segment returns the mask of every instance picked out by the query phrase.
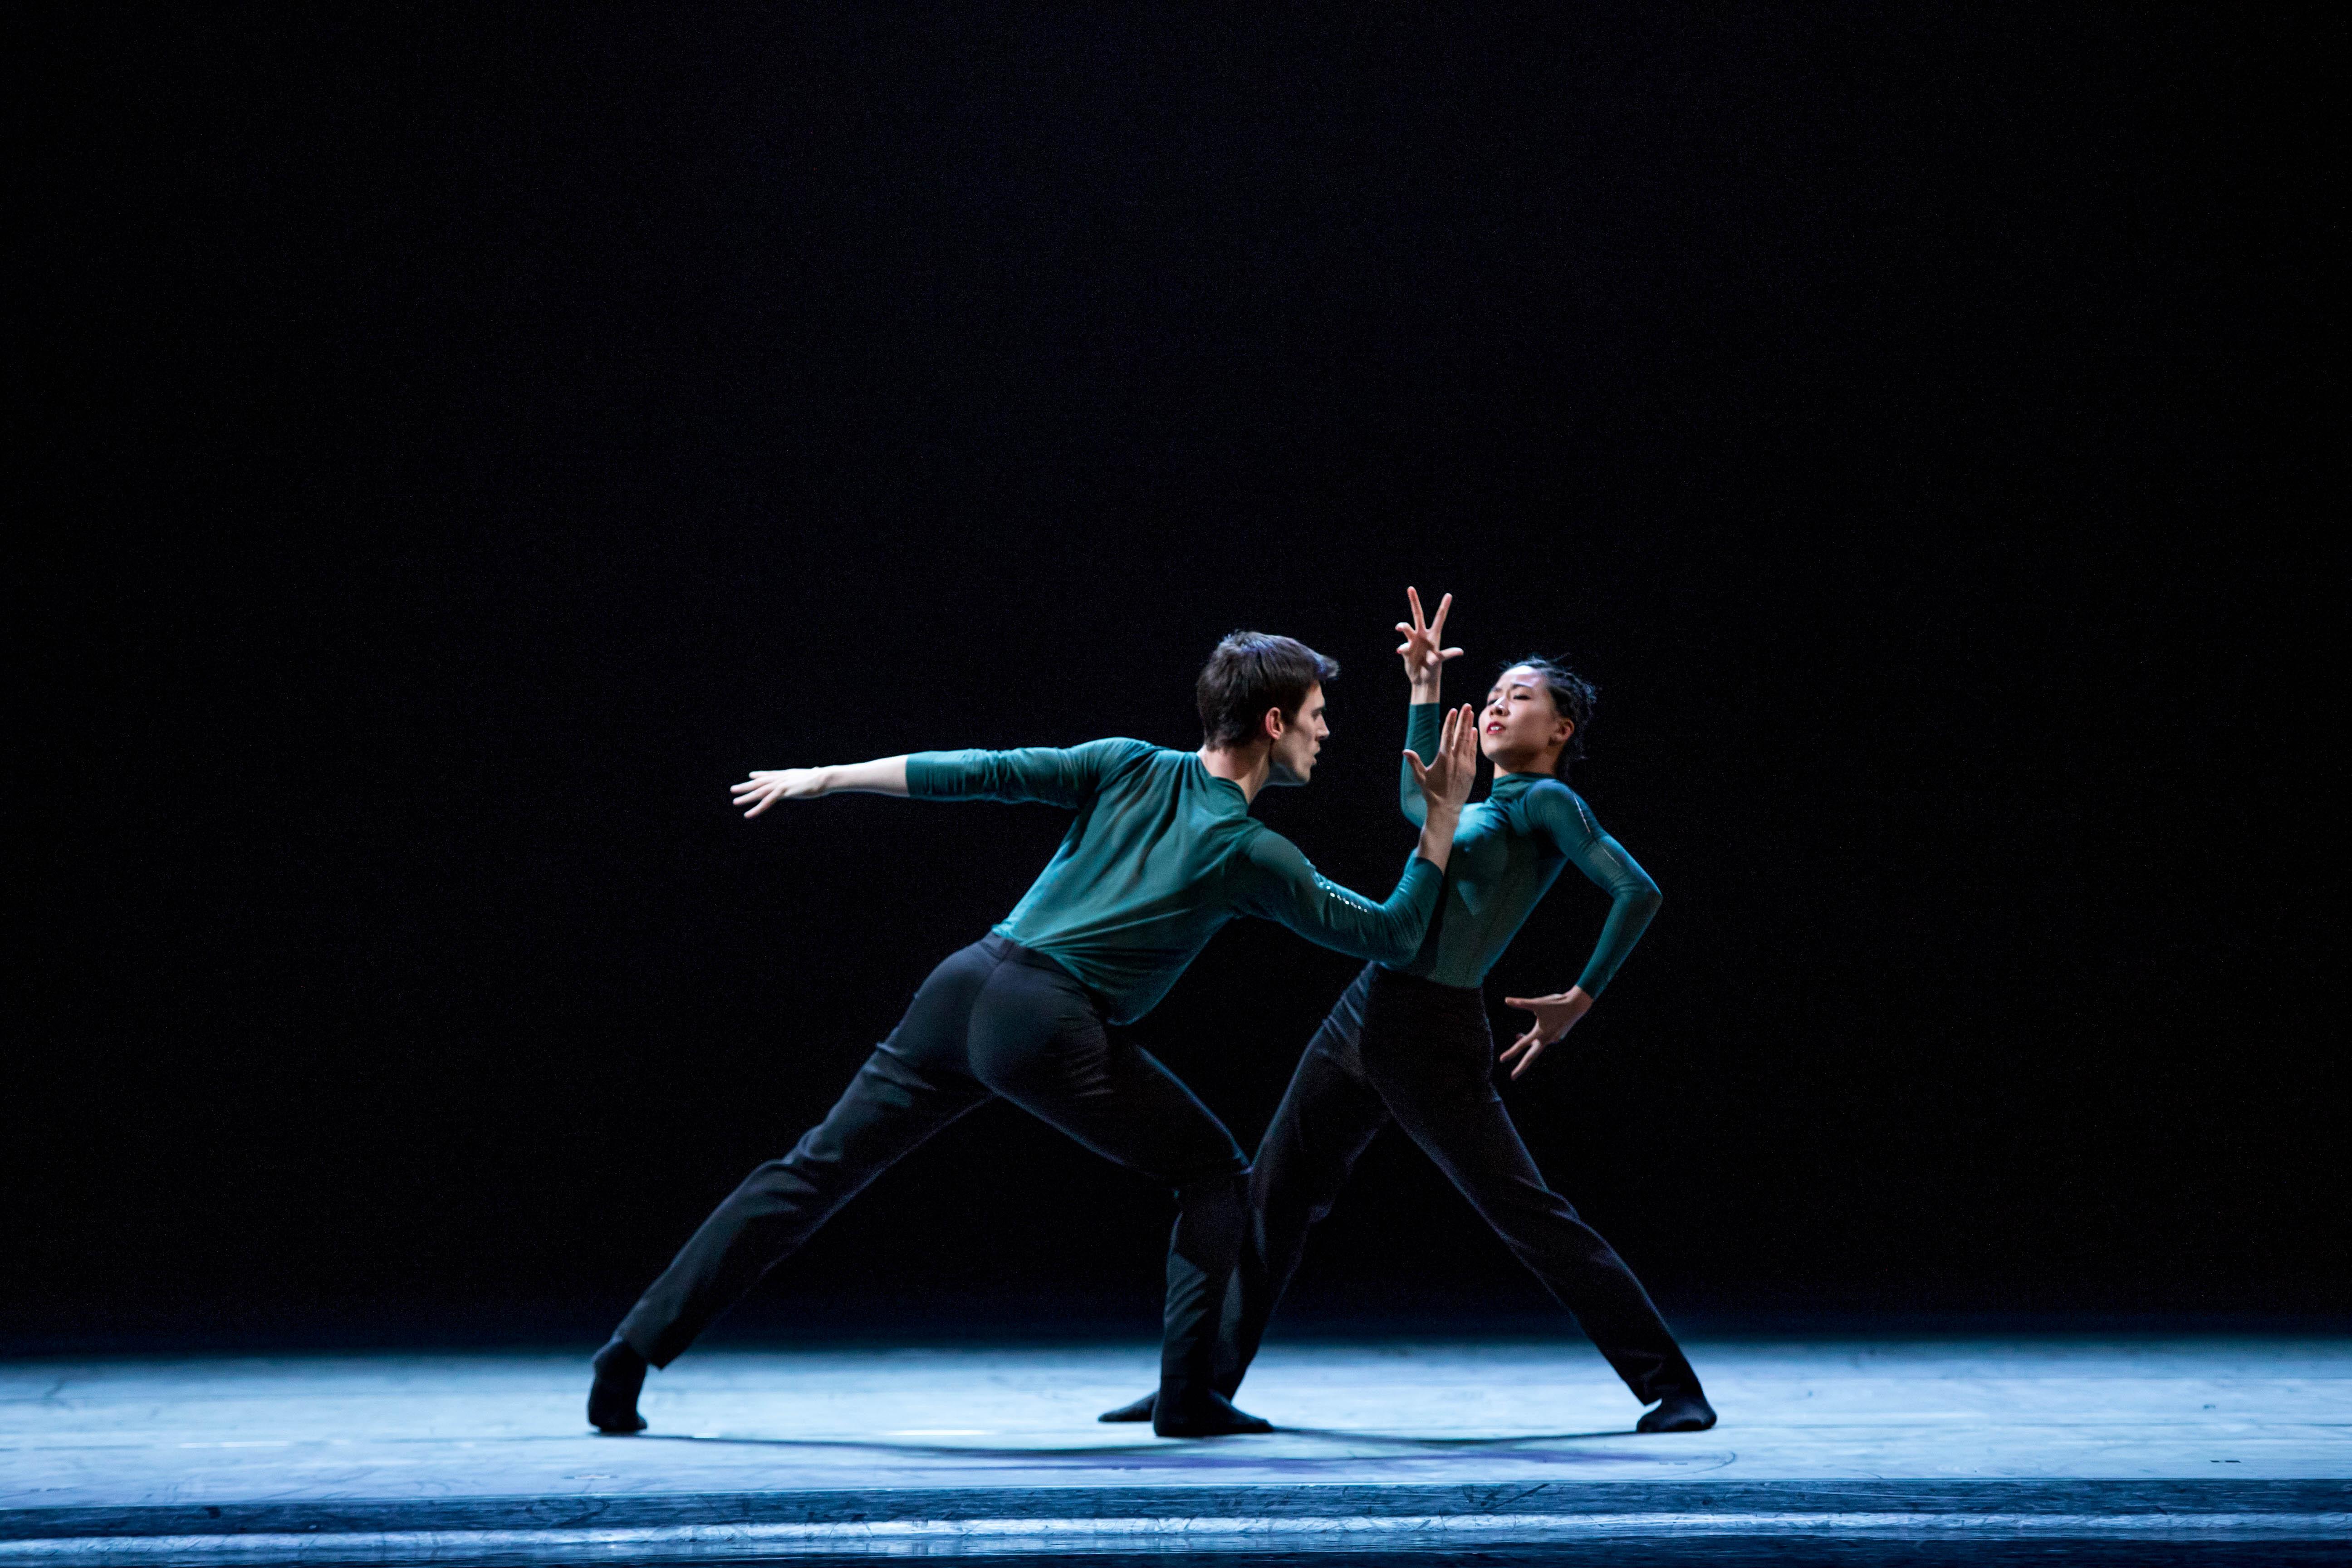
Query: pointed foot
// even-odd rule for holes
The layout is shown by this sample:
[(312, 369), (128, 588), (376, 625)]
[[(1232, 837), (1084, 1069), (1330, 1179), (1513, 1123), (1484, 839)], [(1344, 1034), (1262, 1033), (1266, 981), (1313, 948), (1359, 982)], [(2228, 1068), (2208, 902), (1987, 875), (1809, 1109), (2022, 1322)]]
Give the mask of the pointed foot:
[(1153, 1418), (1157, 1399), (1156, 1390), (1130, 1403), (1102, 1413), (1097, 1419), (1104, 1423), (1139, 1423), (1150, 1421)]
[(1223, 1395), (1209, 1390), (1182, 1399), (1155, 1398), (1151, 1418), (1154, 1434), (1165, 1437), (1202, 1437), (1218, 1436), (1268, 1433), (1274, 1429), (1271, 1423), (1240, 1410)]
[(588, 1400), (587, 1412), (590, 1424), (604, 1435), (626, 1436), (646, 1430), (647, 1425), (635, 1408), (647, 1368), (646, 1361), (617, 1335), (598, 1352), (592, 1362), (594, 1376)]
[(1717, 1415), (1701, 1393), (1694, 1391), (1670, 1393), (1653, 1409), (1645, 1413), (1637, 1423), (1637, 1431), (1643, 1433), (1662, 1433), (1704, 1431), (1716, 1426)]

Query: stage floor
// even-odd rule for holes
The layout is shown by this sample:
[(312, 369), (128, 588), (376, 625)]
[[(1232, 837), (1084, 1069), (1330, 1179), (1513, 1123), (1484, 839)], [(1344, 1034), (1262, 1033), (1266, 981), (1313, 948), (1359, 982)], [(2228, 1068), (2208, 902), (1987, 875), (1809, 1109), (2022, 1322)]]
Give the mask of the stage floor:
[(700, 1352), (648, 1380), (645, 1436), (604, 1439), (584, 1428), (585, 1346), (574, 1353), (26, 1360), (0, 1370), (0, 1563), (49, 1556), (88, 1561), (641, 1561), (785, 1554), (1079, 1554), (1221, 1549), (1247, 1555), (1401, 1550), (1573, 1555), (1614, 1542), (1658, 1563), (1712, 1541), (1711, 1561), (1764, 1548), (2074, 1547), (2111, 1561), (2216, 1560), (2225, 1545), (2272, 1562), (2339, 1560), (2352, 1533), (2352, 1340), (2149, 1339), (1697, 1343), (1690, 1347), (1723, 1423), (1703, 1435), (1635, 1436), (1636, 1405), (1582, 1341), (1276, 1344), (1260, 1362), (1241, 1403), (1280, 1426), (1274, 1436), (1183, 1443), (1092, 1419), (1151, 1384), (1152, 1347)]

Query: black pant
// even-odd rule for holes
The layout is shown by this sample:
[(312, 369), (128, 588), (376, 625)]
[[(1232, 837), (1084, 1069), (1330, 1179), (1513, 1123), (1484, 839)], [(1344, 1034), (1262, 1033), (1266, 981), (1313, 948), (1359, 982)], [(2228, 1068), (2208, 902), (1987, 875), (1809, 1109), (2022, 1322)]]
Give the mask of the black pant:
[(1251, 1232), (1223, 1316), (1215, 1384), (1230, 1397), (1255, 1355), (1268, 1320), (1298, 1265), (1309, 1228), (1326, 1215), (1357, 1158), (1381, 1127), (1395, 1120), (1577, 1321), (1638, 1398), (1647, 1404), (1680, 1388), (1697, 1392), (1698, 1380), (1643, 1287), (1602, 1237), (1546, 1185), (1493, 1086), (1494, 1049), (1482, 993), (1406, 976), (1373, 964), (1341, 995), (1310, 1043), (1260, 1147), (1250, 1180)]
[(945, 959), (922, 984), (892, 1036), (877, 1048), (832, 1110), (782, 1159), (761, 1165), (716, 1209), (622, 1322), (619, 1335), (655, 1366), (665, 1366), (770, 1268), (799, 1248), (828, 1217), (884, 1171), (940, 1130), (995, 1095), (1003, 1097), (1106, 1157), (1173, 1186), (1181, 1206), (1170, 1248), (1163, 1344), (1162, 1396), (1210, 1387), (1217, 1318), (1244, 1238), (1245, 1157), (1230, 1133), (1170, 1070), (1129, 1039), (1107, 1033), (1099, 1004), (1076, 979), (1050, 960), (994, 934)]

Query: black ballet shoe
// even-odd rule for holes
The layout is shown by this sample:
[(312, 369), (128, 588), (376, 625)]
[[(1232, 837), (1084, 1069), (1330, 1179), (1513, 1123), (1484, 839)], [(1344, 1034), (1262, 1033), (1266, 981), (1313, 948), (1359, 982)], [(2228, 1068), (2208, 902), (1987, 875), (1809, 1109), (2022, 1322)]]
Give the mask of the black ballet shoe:
[(587, 1413), (590, 1424), (605, 1435), (630, 1435), (645, 1430), (647, 1425), (635, 1408), (648, 1366), (644, 1358), (617, 1335), (599, 1351), (591, 1363), (595, 1373), (588, 1399)]
[(1270, 1433), (1274, 1428), (1270, 1423), (1236, 1408), (1227, 1398), (1213, 1391), (1202, 1391), (1182, 1400), (1154, 1400), (1151, 1420), (1154, 1435), (1165, 1437), (1200, 1437), (1230, 1435)]
[(1667, 1394), (1654, 1408), (1645, 1413), (1637, 1423), (1637, 1431), (1644, 1434), (1704, 1431), (1717, 1425), (1717, 1415), (1701, 1393), (1693, 1390)]
[(1158, 1394), (1156, 1391), (1128, 1404), (1098, 1415), (1097, 1421), (1104, 1423), (1138, 1423), (1150, 1421), (1153, 1418)]

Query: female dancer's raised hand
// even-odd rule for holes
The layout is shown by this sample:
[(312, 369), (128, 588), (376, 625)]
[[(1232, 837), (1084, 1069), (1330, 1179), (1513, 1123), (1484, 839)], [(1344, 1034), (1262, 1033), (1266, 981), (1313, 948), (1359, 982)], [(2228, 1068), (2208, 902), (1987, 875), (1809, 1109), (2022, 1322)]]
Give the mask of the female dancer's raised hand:
[(1396, 629), (1406, 639), (1397, 649), (1414, 689), (1415, 700), (1435, 701), (1444, 663), (1463, 655), (1462, 647), (1442, 647), (1444, 623), (1451, 606), (1451, 594), (1444, 595), (1433, 620), (1426, 620), (1415, 587), (1407, 589), (1412, 621), (1396, 623)]

